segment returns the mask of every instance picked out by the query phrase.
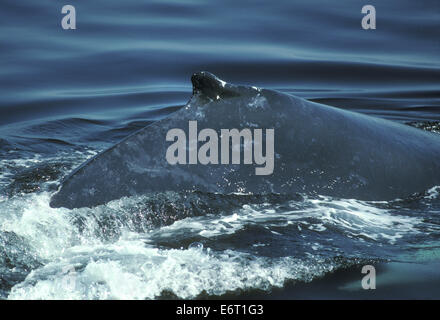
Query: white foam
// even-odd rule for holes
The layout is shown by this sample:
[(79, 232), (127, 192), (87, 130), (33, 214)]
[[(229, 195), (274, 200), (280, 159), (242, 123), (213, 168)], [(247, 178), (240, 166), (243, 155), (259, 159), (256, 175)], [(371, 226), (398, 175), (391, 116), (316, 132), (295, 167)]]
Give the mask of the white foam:
[(340, 225), (345, 231), (355, 236), (361, 235), (371, 239), (377, 240), (381, 239), (386, 240), (390, 243), (395, 243), (396, 239), (403, 237), (403, 235), (410, 233), (414, 234), (419, 232), (416, 226), (424, 222), (421, 218), (404, 216), (392, 213), (387, 210), (376, 207), (366, 202), (352, 199), (336, 199), (328, 197), (322, 197), (310, 201), (314, 206), (313, 210), (308, 210), (308, 214), (320, 219), (325, 224)]
[(0, 220), (0, 231), (12, 232), (25, 239), (33, 249), (36, 256), (43, 260), (56, 258), (66, 250), (76, 244), (91, 242), (97, 241), (93, 237), (89, 238), (87, 234), (79, 235), (77, 230), (71, 223), (70, 219), (71, 211), (63, 208), (56, 209), (49, 207), (50, 194), (46, 192), (38, 194), (31, 194), (23, 196), (16, 196), (0, 204), (0, 211), (3, 213)]
[[(196, 297), (204, 292), (210, 295), (221, 295), (231, 290), (257, 288), (265, 290), (274, 287), (280, 287), (289, 279), (299, 279), (307, 281), (332, 270), (334, 266), (329, 264), (319, 267), (318, 261), (310, 262), (300, 261), (290, 257), (274, 259), (250, 256), (244, 253), (230, 250), (215, 253), (204, 250), (194, 249), (179, 250), (175, 249), (163, 250), (147, 247), (143, 243), (121, 244), (106, 247), (106, 255), (98, 259), (90, 260), (81, 266), (81, 271), (76, 271), (67, 276), (65, 270), (66, 265), (59, 262), (49, 264), (41, 269), (31, 273), (24, 282), (14, 287), (9, 295), (9, 299), (153, 299), (168, 291), (181, 298), (187, 299)], [(122, 249), (127, 246), (132, 247), (128, 250)]]
[(427, 195), (424, 197), (427, 199), (435, 199), (439, 198), (440, 192), (440, 186), (435, 186), (427, 191)]
[[(416, 226), (424, 222), (421, 218), (415, 217), (402, 216), (374, 206), (366, 202), (350, 199), (335, 199), (327, 197), (316, 199), (305, 200), (302, 207), (296, 202), (291, 203), (292, 210), (280, 210), (268, 204), (258, 205), (245, 205), (239, 210), (228, 216), (209, 215), (204, 217), (192, 217), (177, 221), (171, 225), (151, 232), (151, 236), (158, 238), (171, 237), (178, 233), (198, 235), (208, 238), (212, 238), (221, 235), (236, 233), (247, 225), (254, 224), (268, 227), (272, 232), (274, 227), (284, 227), (296, 223), (301, 233), (303, 227), (318, 232), (325, 232), (329, 226), (335, 226), (341, 228), (347, 235), (356, 236), (362, 236), (374, 240), (383, 240), (393, 244), (398, 239), (409, 233), (415, 234), (419, 232)], [(306, 218), (314, 218), (317, 222), (312, 224), (305, 222)]]
[[(254, 255), (235, 250), (214, 251), (209, 248), (201, 249), (197, 246), (181, 249), (158, 249), (153, 243), (162, 237), (175, 237), (182, 233), (188, 238), (199, 235), (209, 238), (236, 232), (251, 224), (257, 224), (266, 228), (274, 234), (281, 234), (273, 229), (297, 223), (299, 233), (305, 228), (323, 233), (329, 225), (338, 226), (351, 238), (362, 236), (370, 239), (394, 241), (407, 232), (417, 232), (414, 228), (420, 220), (413, 218), (392, 215), (387, 210), (377, 208), (360, 201), (323, 198), (305, 201), (302, 205), (292, 201), (290, 208), (282, 210), (269, 204), (247, 205), (229, 215), (215, 215), (187, 218), (170, 225), (142, 234), (123, 229), (119, 240), (113, 243), (103, 242), (93, 232), (98, 227), (91, 216), (85, 226), (86, 230), (80, 235), (70, 219), (75, 210), (53, 209), (48, 206), (50, 194), (43, 193), (7, 200), (8, 207), (13, 213), (1, 221), (0, 230), (14, 232), (28, 240), (36, 255), (50, 262), (29, 274), (26, 280), (12, 288), (8, 299), (153, 299), (168, 291), (181, 298), (194, 298), (204, 292), (210, 295), (220, 295), (232, 290), (256, 288), (263, 290), (282, 286), (288, 280), (308, 281), (320, 276), (336, 267), (335, 263), (323, 262), (318, 257), (323, 245), (315, 241), (307, 245), (318, 255), (305, 254), (308, 258), (297, 259), (293, 256), (274, 258)], [(308, 222), (306, 218), (315, 218), (318, 223)], [(258, 242), (255, 247), (265, 247), (265, 243)], [(0, 210), (7, 209), (2, 203)], [(65, 273), (73, 268), (73, 273)]]

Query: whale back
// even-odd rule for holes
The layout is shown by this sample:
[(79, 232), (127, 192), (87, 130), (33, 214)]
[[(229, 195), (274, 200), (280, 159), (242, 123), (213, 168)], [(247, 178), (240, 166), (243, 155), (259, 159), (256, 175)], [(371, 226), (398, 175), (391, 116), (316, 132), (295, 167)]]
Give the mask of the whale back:
[[(81, 166), (65, 179), (57, 193), (51, 198), (51, 206), (72, 208), (96, 206), (121, 197), (156, 192), (197, 190), (207, 192), (292, 193), (301, 192), (370, 200), (386, 200), (407, 196), (415, 192), (420, 192), (440, 183), (440, 139), (437, 135), (394, 122), (315, 103), (293, 96), (270, 90), (229, 84), (206, 72), (200, 72), (192, 75), (193, 95), (189, 102), (179, 110), (129, 136), (119, 143), (96, 156)], [(171, 164), (165, 159), (170, 142), (165, 141), (169, 130), (179, 128), (188, 132), (189, 121), (196, 121), (198, 131), (208, 128), (220, 133), (222, 129), (262, 129), (264, 134), (270, 128), (274, 133), (274, 171), (268, 175), (255, 175), (256, 164)]]

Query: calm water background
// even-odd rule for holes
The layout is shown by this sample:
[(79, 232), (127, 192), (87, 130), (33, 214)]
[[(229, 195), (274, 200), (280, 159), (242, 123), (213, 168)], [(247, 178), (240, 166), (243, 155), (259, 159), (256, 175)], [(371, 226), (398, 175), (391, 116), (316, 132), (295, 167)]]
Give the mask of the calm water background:
[[(440, 278), (433, 270), (438, 267), (440, 228), (438, 190), (430, 190), (414, 199), (380, 204), (328, 198), (208, 198), (204, 195), (177, 195), (156, 199), (128, 199), (92, 210), (49, 209), (48, 201), (58, 182), (75, 166), (134, 131), (168, 114), (186, 103), (191, 94), (190, 76), (194, 71), (207, 70), (229, 82), (253, 85), (280, 90), (323, 103), (415, 125), (436, 131), (440, 120), (440, 4), (437, 0), (413, 1), (322, 1), (201, 1), (76, 1), (77, 30), (63, 30), (61, 8), (68, 3), (60, 0), (21, 1), (3, 0), (1, 4), (0, 65), (0, 298), (152, 298), (174, 296), (188, 298), (234, 293), (248, 298), (260, 289), (264, 297), (297, 297), (297, 290), (288, 288), (292, 283), (313, 281), (332, 271), (359, 265), (367, 261), (418, 262), (430, 281)], [(367, 4), (375, 5), (377, 12), (377, 29), (368, 31), (361, 29), (361, 7)], [(66, 290), (63, 282), (73, 268), (75, 285)], [(428, 297), (440, 297), (438, 286), (431, 284)], [(174, 216), (188, 218), (177, 222), (170, 218), (170, 209)]]

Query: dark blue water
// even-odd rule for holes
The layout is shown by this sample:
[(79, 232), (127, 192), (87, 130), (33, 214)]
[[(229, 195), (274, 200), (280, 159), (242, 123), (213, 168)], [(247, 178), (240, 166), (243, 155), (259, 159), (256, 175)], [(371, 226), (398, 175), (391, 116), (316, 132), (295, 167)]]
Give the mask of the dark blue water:
[[(336, 273), (367, 264), (384, 263), (398, 268), (385, 273), (382, 283), (389, 291), (377, 291), (377, 297), (397, 297), (408, 288), (423, 284), (426, 293), (403, 296), (439, 298), (440, 230), (440, 206), (439, 189), (423, 190), (414, 198), (381, 203), (323, 197), (309, 198), (302, 195), (264, 197), (240, 195), (173, 194), (122, 199), (93, 209), (51, 209), (48, 203), (60, 180), (79, 164), (138, 129), (165, 116), (186, 103), (191, 95), (190, 75), (196, 71), (207, 70), (230, 82), (272, 88), (322, 103), (414, 125), (426, 130), (440, 131), (440, 4), (437, 0), (417, 1), (258, 1), (92, 1), (76, 1), (77, 30), (63, 30), (61, 8), (68, 3), (59, 0), (23, 1), (3, 0), (0, 6), (0, 298), (62, 298), (81, 299), (181, 297), (186, 298), (223, 296), (250, 297), (258, 293), (265, 297), (297, 298), (316, 283)], [(349, 297), (360, 291), (361, 272), (357, 270), (354, 284), (329, 285), (328, 297)], [(361, 8), (367, 4), (375, 5), (377, 13), (377, 30), (363, 30)], [(321, 297), (320, 292), (312, 290), (305, 297)]]

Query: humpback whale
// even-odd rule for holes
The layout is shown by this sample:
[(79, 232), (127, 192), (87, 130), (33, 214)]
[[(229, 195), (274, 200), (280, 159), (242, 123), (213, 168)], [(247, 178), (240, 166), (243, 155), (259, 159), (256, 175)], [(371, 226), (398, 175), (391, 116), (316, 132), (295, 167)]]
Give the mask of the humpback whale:
[[(192, 75), (193, 93), (188, 103), (180, 109), (166, 117), (143, 128), (86, 162), (67, 176), (51, 199), (50, 206), (72, 208), (96, 206), (123, 197), (157, 192), (176, 191), (199, 191), (213, 193), (275, 193), (286, 194), (299, 193), (323, 195), (364, 200), (389, 200), (406, 197), (440, 184), (440, 135), (395, 122), (309, 101), (298, 97), (267, 89), (229, 84), (207, 72), (199, 72)], [(247, 155), (247, 161), (197, 161), (194, 149), (203, 145), (216, 137), (212, 134), (205, 134), (204, 139), (200, 139), (201, 130), (222, 136), (222, 129), (246, 130), (259, 129), (264, 138), (260, 142), (250, 141), (254, 148), (251, 157), (256, 158), (255, 146), (267, 151), (267, 130), (273, 129), (273, 169), (264, 174), (254, 174), (258, 165)], [(187, 132), (191, 121), (197, 121), (199, 136), (193, 134), (177, 151), (186, 153), (173, 162), (167, 161), (167, 152), (172, 144), (177, 142), (169, 132)], [(213, 143), (205, 150), (205, 157), (219, 151), (220, 145)], [(238, 137), (240, 141), (238, 148), (246, 149), (246, 143), (244, 135)], [(229, 145), (232, 154), (237, 145)], [(245, 150), (239, 156), (246, 157)], [(189, 157), (189, 161), (177, 161), (183, 159)]]

